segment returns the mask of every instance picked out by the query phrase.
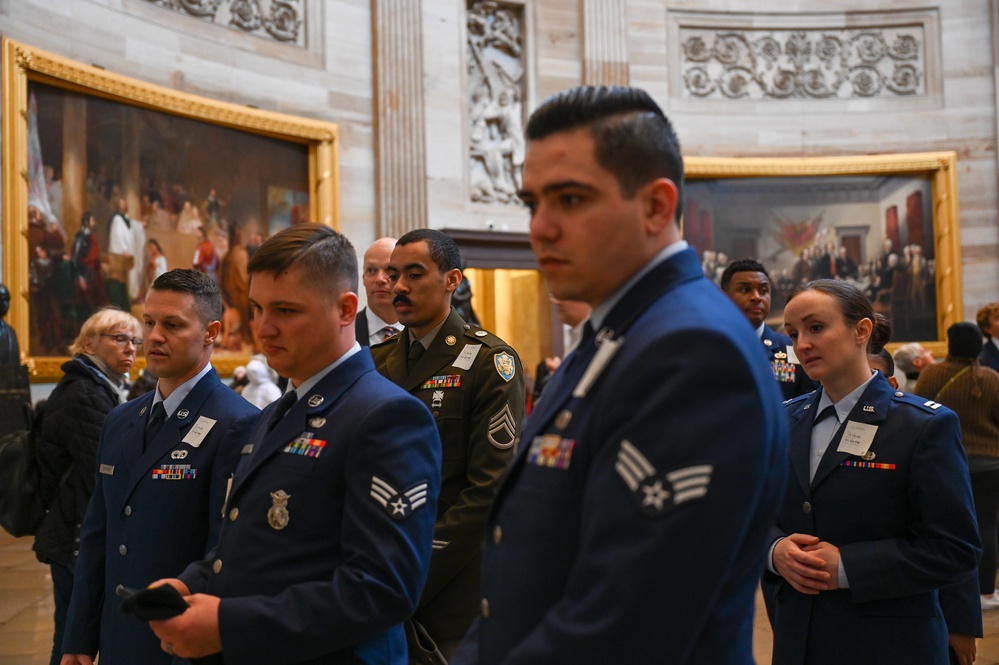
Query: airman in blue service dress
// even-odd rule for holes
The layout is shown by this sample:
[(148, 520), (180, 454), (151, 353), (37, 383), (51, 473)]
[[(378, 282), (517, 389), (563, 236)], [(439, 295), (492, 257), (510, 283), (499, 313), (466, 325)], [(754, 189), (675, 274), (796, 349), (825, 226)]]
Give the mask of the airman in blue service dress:
[(453, 308), (432, 342), (410, 373), (407, 369), (408, 330), (370, 349), (380, 372), (418, 398), (436, 420), (443, 446), (442, 484), (434, 538), (434, 551), (428, 580), (415, 617), (436, 640), (460, 640), (478, 612), (486, 518), (499, 480), (509, 464), (520, 437), (526, 399), (521, 361), (515, 351), (494, 334), (466, 324)]
[[(847, 663), (914, 663), (940, 665), (947, 664), (947, 627), (937, 597), (939, 588), (967, 581), (968, 575), (976, 569), (980, 547), (967, 467), (956, 414), (937, 403), (895, 390), (878, 372), (830, 442), (810, 482), (809, 477), (810, 440), (821, 391), (792, 400), (784, 405), (791, 422), (791, 475), (772, 540), (794, 533), (811, 534), (838, 547), (849, 587), (808, 595), (799, 592), (777, 574), (765, 572), (764, 581), (776, 598), (773, 665), (829, 665)], [(838, 450), (849, 422), (876, 428), (867, 452), (859, 456)], [(967, 633), (975, 628), (974, 617), (961, 617), (960, 602), (952, 613), (953, 631)]]
[(158, 579), (172, 576), (193, 560), (200, 559), (216, 544), (222, 523), (222, 508), (227, 486), (244, 445), (260, 411), (220, 381), (214, 369), (209, 369), (143, 450), (143, 438), (156, 392), (152, 391), (111, 411), (105, 422), (98, 450), (95, 490), (82, 526), (80, 548), (62, 652), (93, 655), (99, 651), (101, 665), (170, 663), (173, 658), (161, 650), (159, 641), (145, 622), (119, 612), (120, 600), (116, 593), (118, 587), (141, 588)]
[(775, 382), (749, 323), (721, 291), (706, 279), (694, 251), (685, 248), (656, 265), (627, 290), (593, 335), (590, 331), (554, 375), (527, 424), (520, 450), (500, 487), (489, 520), (480, 613), (452, 664), (700, 663), (749, 665), (752, 661), (753, 606), (766, 543), (785, 480), (787, 431)]
[(285, 663), (325, 665), (364, 663), (386, 665), (405, 665), (407, 650), (402, 622), (412, 614), (424, 583), (429, 562), (440, 471), (440, 443), (433, 420), (423, 405), (377, 373), (369, 354), (356, 345), (355, 352), (318, 381), (268, 430), (281, 401), (268, 405), (243, 451), (225, 509), (225, 523), (218, 546), (206, 559), (190, 565), (179, 577), (194, 592), (221, 597), (218, 614), (222, 653), (198, 661), (246, 665)]

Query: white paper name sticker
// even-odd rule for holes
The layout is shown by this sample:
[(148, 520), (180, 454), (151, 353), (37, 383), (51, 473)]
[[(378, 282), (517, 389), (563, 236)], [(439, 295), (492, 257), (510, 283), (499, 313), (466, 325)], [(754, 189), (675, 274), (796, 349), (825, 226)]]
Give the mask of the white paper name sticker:
[(786, 348), (786, 352), (788, 357), (787, 359), (789, 363), (796, 364), (800, 364), (800, 362), (797, 358), (792, 346), (787, 344)]
[(194, 448), (198, 448), (217, 421), (213, 419), (204, 416), (200, 416), (182, 440), (182, 442), (190, 444)]
[(457, 368), (466, 370), (470, 369), (482, 345), (480, 344), (466, 344), (452, 366)]
[(878, 429), (876, 425), (865, 424), (852, 421), (848, 421), (839, 445), (837, 451), (859, 456), (865, 454), (869, 449)]

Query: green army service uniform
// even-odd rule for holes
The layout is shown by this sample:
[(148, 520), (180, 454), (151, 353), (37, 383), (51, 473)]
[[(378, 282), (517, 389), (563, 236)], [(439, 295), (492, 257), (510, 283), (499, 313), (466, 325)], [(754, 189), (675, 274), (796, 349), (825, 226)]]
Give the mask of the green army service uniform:
[(443, 446), (442, 480), (429, 576), (415, 618), (437, 642), (461, 639), (480, 608), (480, 581), (486, 521), (498, 482), (512, 459), (519, 440), (525, 408), (525, 389), (521, 362), (515, 351), (492, 333), (467, 325), (453, 308), (413, 371), (407, 372), (407, 356), (412, 339), (408, 329), (371, 349), (378, 371), (422, 401), (432, 413), (438, 425)]

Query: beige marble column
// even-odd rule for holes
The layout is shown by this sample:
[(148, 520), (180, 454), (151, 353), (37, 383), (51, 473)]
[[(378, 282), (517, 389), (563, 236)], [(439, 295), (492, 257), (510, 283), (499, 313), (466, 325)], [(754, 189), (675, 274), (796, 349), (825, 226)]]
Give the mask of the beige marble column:
[(627, 21), (626, 0), (582, 0), (583, 10), (582, 24), (583, 50), (583, 80), (585, 84), (596, 85), (629, 85), (629, 74), (627, 40)]
[(86, 98), (81, 95), (66, 94), (64, 98), (63, 111), (63, 126), (62, 185), (63, 195), (61, 211), (54, 211), (61, 219), (69, 237), (73, 237), (80, 226), (81, 218), (86, 206), (87, 168), (87, 107)]
[(425, 113), (423, 75), (422, 19), (421, 0), (372, 0), (374, 35), (375, 85), (376, 169), (376, 236), (399, 236), (409, 230), (427, 226)]

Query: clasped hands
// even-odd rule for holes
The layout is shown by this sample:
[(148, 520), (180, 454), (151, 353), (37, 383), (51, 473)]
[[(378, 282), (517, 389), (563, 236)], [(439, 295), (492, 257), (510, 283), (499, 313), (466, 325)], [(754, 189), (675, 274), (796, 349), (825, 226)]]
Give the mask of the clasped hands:
[(798, 591), (805, 594), (816, 595), (820, 592), (838, 589), (840, 553), (837, 547), (812, 535), (795, 533), (780, 540), (773, 549), (773, 565), (775, 570)]

